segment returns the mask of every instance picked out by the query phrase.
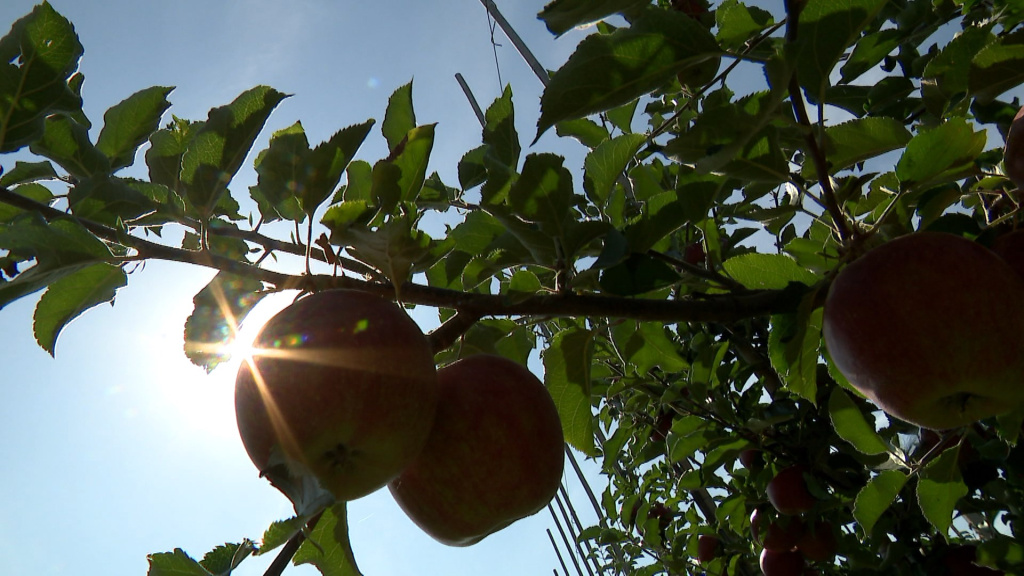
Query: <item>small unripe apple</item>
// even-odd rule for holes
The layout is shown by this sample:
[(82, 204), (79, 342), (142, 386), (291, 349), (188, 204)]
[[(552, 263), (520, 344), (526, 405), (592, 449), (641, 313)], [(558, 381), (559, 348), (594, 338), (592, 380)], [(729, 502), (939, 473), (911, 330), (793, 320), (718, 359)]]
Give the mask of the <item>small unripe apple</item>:
[(270, 319), (254, 339), (255, 354), (238, 369), (235, 392), (236, 420), (244, 448), (262, 474), (277, 464), (284, 464), (289, 473), (312, 473), (337, 500), (353, 500), (379, 489), (405, 469), (422, 450), (433, 422), (438, 390), (432, 348), (414, 321), (395, 303), (357, 291), (333, 290), (302, 297)]
[(558, 412), (547, 389), (527, 368), (506, 358), (490, 355), (478, 355), (465, 358), (437, 371), (439, 393), (436, 418), (425, 447), (415, 460), (388, 487), (404, 512), (423, 530), (441, 543), (454, 546), (468, 546), (522, 518), (533, 514), (545, 507), (557, 492), (563, 471), (564, 439)]
[(805, 560), (802, 554), (797, 551), (776, 551), (765, 549), (760, 553), (759, 563), (762, 573), (766, 576), (802, 576), (805, 568)]
[(817, 520), (809, 529), (805, 531), (797, 541), (796, 546), (806, 559), (816, 562), (823, 561), (830, 561), (835, 555), (838, 548), (838, 543), (833, 526), (829, 521)]
[(698, 561), (701, 563), (708, 563), (717, 557), (720, 544), (720, 540), (717, 535), (709, 534), (701, 534), (698, 538)]
[(1024, 362), (1024, 282), (1000, 256), (975, 242), (947, 233), (919, 232), (884, 243), (842, 269), (831, 285), (824, 307), (823, 337), (835, 366), (859, 390), (888, 414), (928, 429), (947, 429), (963, 426), (984, 418), (1010, 411), (1024, 403), (1024, 388), (1021, 384)]
[(767, 498), (780, 514), (789, 515), (797, 515), (811, 510), (816, 502), (816, 500), (809, 490), (804, 476), (806, 469), (798, 464), (781, 470), (767, 485)]

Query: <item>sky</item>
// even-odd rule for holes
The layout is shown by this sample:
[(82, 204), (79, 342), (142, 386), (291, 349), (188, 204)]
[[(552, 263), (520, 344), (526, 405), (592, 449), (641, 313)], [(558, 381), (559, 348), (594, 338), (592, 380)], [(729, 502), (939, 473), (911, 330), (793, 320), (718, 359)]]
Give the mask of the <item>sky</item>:
[[(60, 336), (53, 359), (32, 339), (32, 314), (38, 293), (0, 310), (0, 437), (0, 565), (8, 576), (64, 574), (146, 574), (146, 554), (181, 548), (197, 559), (214, 546), (247, 538), (258, 540), (269, 523), (292, 515), (291, 503), (258, 476), (242, 447), (235, 427), (232, 394), (237, 363), (224, 364), (209, 375), (189, 363), (182, 351), (182, 331), (194, 297), (214, 272), (180, 264), (150, 262), (133, 270), (115, 305), (96, 308), (70, 324)], [(480, 143), (480, 127), (453, 74), (461, 72), (484, 108), (499, 94), (503, 83), (513, 86), (519, 134), (525, 147), (534, 136), (541, 85), (498, 29), (497, 66), (486, 13), (478, 0), (433, 2), (322, 0), (236, 0), (157, 2), (133, 0), (53, 0), (51, 4), (74, 24), (86, 51), (83, 60), (85, 110), (98, 130), (104, 110), (138, 90), (154, 85), (173, 86), (171, 115), (198, 120), (252, 86), (266, 84), (293, 95), (276, 109), (255, 149), (260, 150), (274, 131), (301, 120), (313, 146), (344, 126), (376, 118), (378, 127), (357, 157), (373, 162), (388, 153), (378, 129), (391, 91), (412, 80), (418, 124), (438, 122), (431, 168), (455, 186), (457, 159)], [(546, 510), (468, 548), (448, 548), (420, 533), (383, 490), (349, 505), (353, 549), (362, 572), (368, 576), (423, 574), (546, 574), (559, 565), (545, 530), (555, 528)], [(575, 31), (555, 40), (536, 17), (544, 2), (497, 2), (500, 9), (546, 67), (554, 70), (568, 57), (584, 32)], [(532, 150), (564, 153), (569, 167), (583, 164), (580, 147), (559, 141), (550, 131)], [(33, 0), (0, 1), (0, 34), (35, 5)], [(567, 490), (586, 523), (595, 516), (575, 476), (566, 465)], [(267, 299), (250, 316), (244, 329), (248, 336), (289, 299)], [(241, 576), (262, 574), (274, 554), (245, 561), (236, 573)], [(251, 156), (231, 187), (237, 192), (255, 183)], [(437, 325), (436, 311), (419, 307), (413, 316), (425, 331)], [(311, 567), (292, 567), (285, 574), (317, 574)], [(281, 270), (299, 272), (299, 262), (283, 261)], [(0, 166), (12, 168), (14, 156), (1, 156)], [(593, 479), (594, 462), (584, 464)]]

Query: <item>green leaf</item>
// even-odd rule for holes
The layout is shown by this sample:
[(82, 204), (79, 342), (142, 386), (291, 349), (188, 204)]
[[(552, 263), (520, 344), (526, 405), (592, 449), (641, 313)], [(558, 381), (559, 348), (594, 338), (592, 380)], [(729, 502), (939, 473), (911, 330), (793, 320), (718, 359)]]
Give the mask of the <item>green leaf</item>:
[(119, 226), (118, 222), (125, 223), (131, 222), (156, 210), (156, 206), (152, 199), (134, 188), (125, 180), (104, 175), (99, 175), (83, 179), (69, 191), (68, 201), (72, 211), (77, 217), (98, 222), (114, 227)]
[(971, 62), (968, 87), (979, 103), (989, 103), (1001, 94), (1021, 84), (1024, 80), (1024, 34), (1019, 30), (1011, 34), (999, 37), (998, 41), (986, 45), (976, 54)]
[(255, 162), (255, 168), (258, 175), (258, 185), (250, 189), (250, 195), (256, 201), (264, 222), (273, 222), (280, 219), (301, 222), (306, 215), (299, 203), (299, 199), (305, 184), (309, 146), (305, 131), (299, 121), (292, 125), (276, 132), (271, 137), (268, 148), (260, 153)]
[(757, 7), (748, 6), (736, 0), (725, 0), (715, 10), (716, 21), (718, 28), (716, 38), (723, 48), (735, 50), (743, 49), (749, 40), (771, 26), (774, 22), (771, 13)]
[(151, 183), (164, 185), (178, 193), (183, 191), (180, 185), (182, 158), (189, 145), (205, 124), (201, 122), (192, 122), (174, 117), (173, 121), (165, 128), (153, 133), (150, 139), (150, 146), (146, 153), (146, 159)]
[(629, 363), (634, 366), (638, 374), (643, 375), (657, 366), (667, 373), (679, 372), (687, 368), (688, 364), (678, 353), (679, 345), (671, 340), (666, 333), (665, 324), (652, 322), (625, 322), (613, 329), (617, 339), (622, 339), (621, 351)]
[(646, 139), (645, 134), (625, 134), (610, 140), (606, 140), (590, 152), (586, 157), (584, 164), (584, 181), (583, 186), (589, 199), (600, 208), (606, 206), (608, 199), (616, 182), (622, 175), (627, 166)]
[(584, 39), (567, 61), (552, 77), (541, 98), (541, 114), (538, 123), (537, 138), (556, 123), (608, 110), (642, 96), (670, 81), (678, 70), (694, 63), (722, 54), (722, 50), (706, 27), (683, 13), (651, 8), (631, 26), (606, 35), (594, 34)]
[(150, 554), (146, 557), (149, 564), (147, 576), (214, 576), (178, 547), (172, 552)]
[(616, 13), (633, 9), (649, 3), (645, 0), (554, 0), (545, 6), (538, 16), (545, 24), (551, 33), (559, 36), (576, 27), (594, 22)]
[[(307, 178), (301, 197), (301, 205), (307, 214), (312, 215), (318, 207), (329, 198), (339, 183), (342, 175), (350, 166), (356, 153), (370, 132), (376, 120), (370, 119), (363, 123), (349, 126), (337, 132), (330, 138), (311, 151), (309, 156)], [(350, 185), (353, 176), (349, 173)]]
[(559, 413), (566, 441), (574, 447), (589, 456), (596, 456), (597, 452), (594, 440), (593, 420), (590, 397), (594, 334), (589, 331), (578, 328), (570, 328), (561, 331), (554, 335), (546, 349), (542, 351), (542, 358), (545, 369), (545, 383), (554, 400)]
[(792, 56), (801, 85), (817, 99), (827, 86), (830, 73), (848, 48), (872, 20), (877, 12), (885, 5), (887, 0), (808, 0), (800, 14), (796, 41), (792, 47)]
[(390, 280), (398, 293), (401, 287), (414, 273), (426, 270), (431, 266), (449, 250), (454, 241), (435, 242), (425, 233), (415, 228), (415, 215), (408, 215), (389, 220), (377, 228), (352, 227), (342, 231), (337, 231), (331, 238), (332, 243), (346, 245), (349, 252), (353, 257), (379, 271)]
[(193, 298), (194, 308), (185, 325), (185, 354), (193, 363), (209, 372), (221, 363), (230, 359), (229, 345), (234, 341), (238, 330), (245, 317), (264, 296), (262, 283), (257, 280), (232, 274), (228, 272), (220, 272)]
[(965, 170), (972, 169), (974, 161), (983, 150), (986, 144), (986, 131), (975, 132), (972, 126), (963, 118), (953, 118), (932, 129), (920, 132), (909, 141), (896, 167), (896, 174), (903, 188), (924, 188), (933, 182), (945, 180)]
[(486, 109), (482, 140), (487, 147), (487, 160), (498, 163), (498, 165), (515, 170), (518, 166), (521, 150), (518, 134), (515, 128), (514, 109), (511, 86), (506, 86), (501, 96)]
[(111, 170), (109, 159), (90, 142), (88, 132), (88, 128), (67, 116), (57, 115), (46, 118), (43, 137), (29, 146), (33, 153), (49, 158), (66, 170), (70, 174), (78, 178), (87, 178), (94, 175), (110, 174)]
[(553, 153), (530, 154), (525, 160), (522, 174), (509, 191), (508, 202), (515, 214), (526, 221), (538, 224), (541, 231), (555, 238), (564, 238), (568, 221), (572, 219), (571, 208), (574, 194), (571, 175), (563, 165), (564, 158)]
[(902, 29), (890, 28), (867, 34), (857, 41), (851, 54), (841, 68), (841, 77), (844, 82), (850, 82), (872, 69), (881, 62), (898, 47), (901, 42), (905, 40), (909, 32)]
[(20, 184), (37, 182), (43, 180), (56, 180), (58, 175), (49, 161), (31, 162), (16, 161), (14, 168), (7, 171), (0, 176), (0, 186), (6, 187), (10, 187)]
[(97, 139), (96, 148), (110, 159), (111, 169), (115, 171), (119, 169), (133, 164), (136, 152), (141, 145), (146, 142), (158, 127), (161, 116), (171, 106), (167, 97), (174, 87), (165, 87), (155, 86), (138, 92), (107, 110), (104, 116), (104, 125)]
[(599, 283), (601, 289), (611, 295), (624, 296), (631, 296), (643, 294), (669, 286), (679, 282), (681, 278), (678, 272), (664, 262), (646, 254), (631, 254), (626, 260), (603, 271), (600, 276)]
[(112, 303), (117, 290), (127, 285), (127, 277), (121, 267), (104, 263), (98, 263), (80, 269), (51, 283), (37, 304), (34, 316), (34, 332), (38, 344), (53, 357), (56, 341), (62, 329), (69, 323), (90, 308), (106, 302)]
[(921, 470), (917, 488), (917, 497), (918, 503), (925, 517), (940, 535), (947, 536), (957, 502), (969, 493), (963, 481), (958, 463), (959, 446), (944, 451)]
[(76, 73), (83, 49), (71, 23), (57, 12), (49, 3), (43, 2), (36, 6), (30, 14), (16, 21), (7, 35), (0, 39), (0, 153), (8, 153), (19, 149), (41, 137), (44, 129), (44, 118), (54, 112), (79, 112), (82, 104), (78, 89), (81, 78)]
[(244, 92), (228, 105), (212, 109), (206, 121), (191, 140), (181, 160), (181, 182), (187, 185), (187, 195), (192, 205), (205, 217), (211, 215), (227, 189), (227, 185), (238, 171), (270, 114), (287, 95), (265, 86), (259, 86)]
[(730, 258), (722, 265), (729, 275), (748, 289), (783, 289), (791, 282), (797, 282), (808, 285), (814, 285), (818, 280), (815, 274), (801, 266), (790, 256), (783, 254), (748, 253)]
[(487, 174), (487, 170), (484, 159), (488, 151), (488, 146), (484, 145), (473, 149), (466, 153), (459, 161), (458, 166), (459, 183), (463, 190), (468, 190), (486, 182), (488, 178)]
[(856, 498), (853, 511), (854, 517), (863, 530), (865, 536), (870, 537), (875, 524), (882, 515), (891, 505), (908, 480), (908, 476), (900, 470), (883, 470), (874, 477), (861, 489)]
[(968, 92), (971, 72), (971, 62), (982, 49), (993, 42), (994, 38), (990, 26), (973, 26), (967, 28), (950, 40), (935, 57), (930, 59), (923, 70), (921, 88), (923, 99), (930, 112), (942, 116), (951, 100), (965, 98)]
[(828, 405), (829, 413), (835, 430), (838, 435), (852, 445), (861, 453), (871, 455), (887, 453), (890, 449), (877, 433), (873, 425), (867, 421), (864, 415), (849, 396), (843, 389), (837, 387), (831, 392)]
[(406, 136), (408, 132), (416, 126), (412, 97), (412, 81), (397, 88), (392, 94), (389, 99), (381, 129), (388, 144), (389, 150), (393, 153)]
[(11, 254), (25, 258), (35, 258), (37, 264), (9, 281), (0, 283), (0, 309), (14, 300), (42, 289), (50, 284), (87, 266), (110, 259), (111, 253), (105, 244), (96, 238), (76, 221), (69, 219), (61, 219), (48, 223), (37, 213), (26, 212), (7, 223), (0, 223), (0, 250), (8, 250)]
[(213, 574), (220, 576), (227, 576), (235, 569), (255, 550), (252, 541), (246, 540), (239, 544), (231, 543), (218, 546), (206, 554), (199, 564)]
[(585, 118), (561, 121), (555, 125), (556, 134), (561, 137), (569, 137), (574, 138), (589, 148), (595, 148), (610, 137), (608, 130), (604, 127), (589, 119)]
[[(871, 117), (858, 119), (827, 127), (825, 131), (824, 151), (832, 174), (874, 157), (903, 147), (911, 140), (912, 135), (900, 121), (891, 118)], [(803, 176), (810, 180), (817, 180), (817, 172), (814, 162), (804, 162), (802, 170)]]
[(707, 109), (697, 117), (691, 126), (665, 145), (664, 153), (694, 167), (702, 174), (719, 172), (747, 180), (781, 182), (788, 179), (788, 165), (777, 140), (777, 130), (769, 124), (775, 120), (785, 92), (781, 91), (759, 92), (748, 95), (734, 102), (730, 102)]
[(325, 510), (309, 537), (302, 543), (293, 558), (294, 565), (310, 564), (316, 567), (323, 576), (361, 576), (350, 543), (346, 504), (341, 502)]
[(411, 129), (398, 147), (399, 152), (392, 162), (400, 171), (400, 176), (397, 181), (398, 191), (398, 200), (404, 202), (412, 202), (416, 200), (423, 186), (428, 164), (434, 141), (434, 134), (435, 124), (429, 124)]
[[(29, 183), (15, 187), (11, 192), (30, 199), (45, 205), (49, 205), (53, 198), (53, 194), (49, 189), (42, 185), (37, 183)], [(7, 204), (0, 202), (0, 223), (9, 222), (17, 215), (23, 213), (23, 210)]]
[(783, 379), (788, 389), (814, 404), (817, 402), (817, 387), (816, 374), (820, 348), (823, 311), (820, 306), (816, 308), (815, 295), (813, 291), (803, 298), (796, 314), (783, 314), (772, 316), (768, 342), (769, 357), (773, 367)]

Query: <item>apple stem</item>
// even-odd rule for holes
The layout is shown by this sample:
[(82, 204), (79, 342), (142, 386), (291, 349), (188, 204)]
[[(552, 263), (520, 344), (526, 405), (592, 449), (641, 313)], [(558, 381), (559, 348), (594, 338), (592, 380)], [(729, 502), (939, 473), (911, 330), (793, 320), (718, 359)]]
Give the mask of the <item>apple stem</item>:
[(307, 531), (311, 532), (315, 527), (324, 512), (322, 510), (310, 518), (306, 525), (305, 530), (300, 530), (289, 539), (284, 545), (265, 572), (263, 576), (280, 576), (287, 567), (289, 563), (305, 539), (305, 535)]

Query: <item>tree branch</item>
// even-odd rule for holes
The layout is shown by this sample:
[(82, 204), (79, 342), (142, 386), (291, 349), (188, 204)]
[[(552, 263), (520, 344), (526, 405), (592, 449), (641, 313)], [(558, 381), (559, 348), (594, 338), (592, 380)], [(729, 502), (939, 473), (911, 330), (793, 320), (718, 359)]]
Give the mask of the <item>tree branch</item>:
[[(822, 201), (835, 225), (837, 233), (844, 244), (850, 239), (852, 233), (845, 215), (838, 203), (829, 174), (829, 167), (824, 152), (815, 135), (813, 126), (807, 114), (801, 86), (795, 71), (789, 82), (790, 101), (798, 123), (806, 129), (804, 136), (811, 159), (815, 167), (822, 193)], [(805, 0), (784, 0), (787, 16), (786, 43), (796, 42), (800, 12), (805, 4)]]
[[(795, 283), (782, 290), (745, 291), (738, 294), (718, 294), (678, 300), (662, 300), (594, 295), (564, 294), (542, 294), (511, 300), (505, 295), (474, 293), (435, 287), (408, 282), (400, 288), (404, 303), (459, 310), (480, 316), (534, 316), (620, 318), (645, 321), (680, 322), (731, 322), (756, 316), (795, 311), (808, 287)], [(337, 289), (353, 289), (375, 294), (388, 299), (395, 299), (395, 288), (389, 283), (368, 281), (343, 276), (288, 274), (263, 268), (248, 262), (239, 261), (205, 251), (192, 251), (160, 244), (121, 232), (102, 224), (82, 219), (0, 187), (0, 202), (40, 214), (47, 220), (72, 218), (96, 236), (109, 242), (126, 246), (138, 252), (137, 259), (153, 259), (185, 263), (227, 272), (269, 283), (279, 290), (292, 289), (316, 290)]]

